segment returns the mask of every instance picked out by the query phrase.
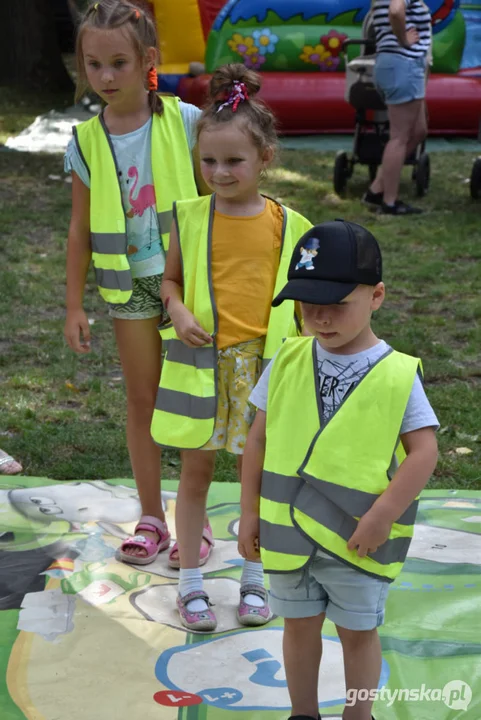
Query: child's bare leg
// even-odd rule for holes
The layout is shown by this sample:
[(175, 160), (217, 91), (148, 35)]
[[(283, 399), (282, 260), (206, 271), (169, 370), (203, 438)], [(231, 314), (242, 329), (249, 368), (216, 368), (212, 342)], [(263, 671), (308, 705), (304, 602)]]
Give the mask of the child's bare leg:
[(318, 715), (318, 684), (319, 670), (322, 653), (322, 644), (321, 631), (325, 616), (325, 612), (314, 617), (294, 619), (286, 618), (284, 622), (283, 653), (286, 676), (292, 707), (292, 715), (304, 715), (316, 719)]
[[(273, 615), (268, 604), (268, 594), (265, 588), (265, 580), (262, 563), (260, 559), (256, 560), (244, 560), (240, 584), (240, 600), (237, 613), (238, 621), (245, 626), (258, 626), (263, 625), (270, 621)], [(236, 455), (239, 480), (241, 480), (242, 466), (243, 455)]]
[[(379, 636), (376, 628), (365, 631), (358, 631), (350, 630), (336, 626), (343, 649), (346, 684), (346, 692), (354, 690), (365, 690), (370, 691), (378, 688), (381, 671), (382, 654)], [(344, 709), (343, 720), (371, 720), (371, 716), (373, 701), (369, 700), (361, 701), (357, 700), (355, 704)]]
[[(199, 556), (200, 550), (204, 545), (208, 549), (209, 543), (202, 536), (203, 527), (207, 525), (208, 519), (205, 508), (208, 490), (213, 477), (216, 453), (215, 451), (190, 450), (182, 452), (182, 459), (181, 480), (177, 496), (176, 507), (176, 525), (177, 547), (180, 548), (181, 543), (179, 536), (184, 536), (183, 528), (187, 526), (187, 537), (188, 546), (186, 559), (180, 559), (181, 568), (194, 568), (199, 566)], [(193, 546), (189, 539), (193, 531), (197, 538), (197, 529), (193, 530), (193, 525), (189, 522), (185, 523), (185, 517), (189, 518), (191, 504), (195, 506), (193, 513), (197, 513), (199, 506), (203, 508), (203, 520), (201, 526), (199, 543), (197, 543), (197, 557), (195, 562), (191, 556), (193, 552)], [(170, 558), (177, 561), (180, 557), (178, 548), (172, 548)]]
[(182, 465), (181, 476), (176, 504), (176, 533), (181, 567), (185, 569), (198, 567), (203, 528), (206, 520), (205, 510), (208, 491), (213, 477), (216, 451), (189, 450), (182, 452)]
[[(161, 341), (157, 328), (159, 317), (142, 320), (114, 319), (114, 327), (119, 354), (126, 385), (127, 403), (127, 442), (132, 468), (138, 491), (142, 510), (142, 514), (154, 516), (165, 522), (165, 515), (162, 507), (160, 487), (161, 462), (161, 451), (151, 438), (150, 427), (159, 383), (161, 364)], [(133, 555), (145, 555), (146, 551), (140, 548), (127, 549), (124, 551)], [(157, 541), (157, 533), (144, 532), (143, 534)]]

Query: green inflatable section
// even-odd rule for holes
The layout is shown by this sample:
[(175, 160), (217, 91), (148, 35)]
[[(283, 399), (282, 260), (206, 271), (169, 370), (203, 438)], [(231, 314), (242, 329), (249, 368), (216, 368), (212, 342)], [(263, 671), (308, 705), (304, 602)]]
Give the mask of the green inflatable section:
[[(264, 71), (309, 72), (324, 72), (341, 71), (345, 69), (342, 45), (344, 40), (362, 37), (362, 26), (355, 20), (360, 11), (356, 10), (337, 15), (330, 23), (324, 14), (305, 20), (302, 15), (294, 15), (287, 21), (281, 19), (274, 10), (270, 10), (261, 25), (254, 16), (249, 20), (240, 20), (233, 24), (227, 16), (219, 30), (211, 30), (208, 36), (205, 61), (207, 73), (211, 73), (217, 68), (227, 63), (240, 62), (253, 69)], [(458, 10), (449, 25), (435, 35), (433, 39), (433, 72), (451, 74), (459, 71), (464, 50), (466, 30), (463, 14)], [(359, 47), (349, 47), (348, 58), (352, 59), (360, 54)]]
[[(166, 552), (148, 566), (132, 566), (116, 561), (116, 549), (133, 531), (140, 508), (132, 480), (53, 482), (44, 478), (2, 478), (0, 489), (0, 692), (1, 720), (132, 720), (286, 720), (290, 708), (282, 661), (282, 621), (277, 617), (268, 625), (250, 631), (238, 625), (235, 615), (242, 563), (238, 556), (236, 538), (239, 515), (239, 485), (214, 483), (209, 494), (208, 511), (217, 545), (203, 570), (206, 588), (214, 604), (220, 626), (210, 635), (188, 633), (180, 625), (175, 607), (178, 572), (168, 568)], [(390, 586), (385, 623), (380, 629), (383, 657), (381, 680), (373, 715), (384, 720), (478, 720), (481, 716), (481, 639), (479, 613), (481, 582), (481, 492), (459, 491), (425, 491), (421, 498), (415, 533), (403, 574)], [(334, 626), (327, 620), (324, 627), (324, 659), (319, 685), (320, 711), (324, 720), (340, 719), (346, 701), (341, 648)], [(163, 482), (163, 500), (169, 525), (173, 530), (177, 482)]]

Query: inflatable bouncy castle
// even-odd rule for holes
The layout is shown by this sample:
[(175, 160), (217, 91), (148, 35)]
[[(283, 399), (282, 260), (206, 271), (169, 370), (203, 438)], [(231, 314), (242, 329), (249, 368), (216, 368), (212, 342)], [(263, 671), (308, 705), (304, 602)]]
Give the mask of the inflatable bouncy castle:
[[(241, 62), (263, 74), (263, 87), (260, 95), (276, 113), (283, 133), (351, 132), (354, 126), (354, 110), (344, 99), (345, 84), (343, 43), (347, 38), (361, 38), (363, 21), (370, 9), (370, 0), (227, 0), (154, 0), (153, 4), (161, 40), (162, 64), (159, 69), (162, 89), (179, 94), (186, 101), (202, 105), (212, 70), (225, 63)], [(433, 23), (433, 61), (427, 92), (430, 133), (477, 135), (481, 108), (481, 4), (474, 0), (425, 0), (431, 11)], [(349, 60), (360, 50), (353, 46), (349, 51)]]

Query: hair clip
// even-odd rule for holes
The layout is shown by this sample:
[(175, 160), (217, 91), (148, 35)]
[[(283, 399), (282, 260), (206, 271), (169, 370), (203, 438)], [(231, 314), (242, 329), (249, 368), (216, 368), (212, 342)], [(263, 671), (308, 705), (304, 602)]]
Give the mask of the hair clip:
[(140, 19), (140, 12), (137, 8), (134, 12), (134, 16), (137, 21)]
[(155, 66), (154, 66), (147, 72), (148, 88), (149, 92), (152, 91), (157, 91), (158, 89), (158, 76), (157, 71)]
[(93, 7), (93, 10), (96, 11), (98, 10), (99, 6), (99, 2), (96, 2)]
[(217, 113), (224, 109), (224, 108), (228, 106), (232, 106), (232, 112), (236, 112), (238, 108), (240, 102), (245, 102), (249, 100), (247, 88), (244, 82), (238, 81), (234, 81), (233, 86), (226, 99), (225, 102), (220, 105), (217, 110)]

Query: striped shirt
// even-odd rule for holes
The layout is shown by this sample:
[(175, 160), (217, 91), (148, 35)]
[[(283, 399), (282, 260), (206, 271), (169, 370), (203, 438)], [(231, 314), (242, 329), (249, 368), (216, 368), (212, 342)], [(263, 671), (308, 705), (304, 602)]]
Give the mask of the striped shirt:
[(431, 25), (431, 15), (429, 10), (422, 0), (405, 0), (406, 8), (406, 29), (416, 28), (419, 35), (419, 41), (408, 48), (401, 46), (392, 29), (389, 17), (390, 0), (373, 0), (372, 9), (372, 20), (376, 36), (376, 52), (384, 52), (397, 53), (412, 58), (424, 57), (430, 51), (432, 34)]

